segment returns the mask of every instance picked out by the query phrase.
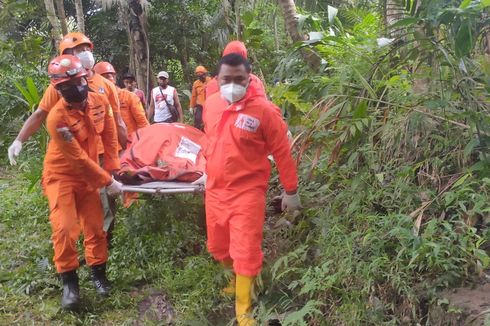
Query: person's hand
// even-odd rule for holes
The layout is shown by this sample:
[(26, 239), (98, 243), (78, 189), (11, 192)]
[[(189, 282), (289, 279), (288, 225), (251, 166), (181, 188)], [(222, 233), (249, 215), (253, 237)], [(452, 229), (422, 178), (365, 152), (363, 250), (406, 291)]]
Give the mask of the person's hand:
[(122, 185), (123, 187), (122, 183), (118, 182), (118, 181), (113, 179), (111, 184), (110, 184), (106, 187), (107, 193), (110, 196), (112, 196), (120, 194), (123, 192)]
[(192, 116), (194, 114), (194, 110), (196, 110), (192, 107), (190, 107), (189, 110)]
[(190, 184), (197, 185), (206, 185), (207, 178), (207, 174), (205, 172), (202, 176)]
[(300, 198), (297, 192), (295, 194), (291, 195), (289, 195), (286, 193), (283, 194), (282, 197), (281, 207), (283, 211), (293, 211), (298, 210), (301, 206)]
[(22, 142), (16, 139), (10, 146), (8, 149), (8, 157), (11, 165), (16, 165), (16, 159), (15, 159), (20, 153), (22, 149)]

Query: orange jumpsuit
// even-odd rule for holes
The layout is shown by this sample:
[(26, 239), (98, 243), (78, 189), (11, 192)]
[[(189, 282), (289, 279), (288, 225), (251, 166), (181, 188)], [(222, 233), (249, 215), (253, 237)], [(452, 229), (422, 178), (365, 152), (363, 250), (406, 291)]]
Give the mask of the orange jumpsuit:
[(245, 97), (240, 101), (230, 105), (217, 93), (206, 99), (204, 114), (205, 132), (208, 138), (208, 145), (205, 153), (207, 178), (205, 203), (209, 252), (219, 261), (232, 259), (235, 272), (240, 275), (255, 276), (260, 272), (263, 258), (261, 247), (265, 208), (265, 199), (271, 167), (267, 156), (272, 153), (279, 171), (281, 182), (287, 192), (297, 190), (297, 176), (296, 165), (291, 154), (287, 136), (287, 127), (277, 107), (266, 99), (257, 88), (248, 87)]
[(121, 116), (123, 120), (126, 125), (128, 135), (132, 133), (138, 129), (145, 127), (149, 125), (147, 118), (139, 97), (136, 94), (125, 89), (118, 88), (118, 96), (120, 103), (120, 108)]
[[(43, 188), (49, 202), (52, 233), (52, 240), (54, 248), (54, 262), (58, 273), (74, 270), (79, 266), (76, 243), (81, 230), (84, 235), (85, 257), (89, 265), (98, 265), (107, 261), (107, 244), (106, 235), (103, 229), (103, 214), (98, 189), (111, 183), (112, 178), (109, 172), (120, 168), (118, 159), (116, 129), (111, 108), (106, 98), (89, 91), (87, 107), (84, 111), (69, 108), (71, 106), (62, 98), (51, 110), (47, 119), (47, 128), (51, 139), (45, 156), (43, 174)], [(97, 145), (101, 139), (104, 149), (104, 169), (99, 166)]]
[(207, 76), (204, 82), (199, 79), (195, 81), (194, 81), (192, 89), (192, 91), (190, 103), (190, 107), (193, 108), (197, 106), (195, 105), (204, 105), (205, 100), (206, 96), (206, 85), (211, 81), (211, 77)]
[[(117, 89), (115, 85), (111, 82), (105, 78), (98, 74), (94, 73), (91, 78), (87, 78), (89, 89), (93, 92), (100, 94), (105, 95), (109, 101), (112, 109), (112, 112), (117, 114), (120, 113), (120, 104), (117, 93)], [(50, 84), (46, 90), (39, 104), (40, 109), (46, 112), (50, 112), (50, 111), (58, 101), (61, 97), (53, 85)], [(103, 154), (103, 148), (100, 142), (99, 145), (99, 154)], [(116, 136), (117, 139), (117, 133)]]
[[(112, 112), (119, 113), (120, 111), (120, 107), (116, 86), (111, 82), (104, 78), (98, 74), (94, 74), (89, 78), (87, 79), (90, 90), (96, 93), (101, 94), (105, 94), (112, 108)], [(50, 111), (58, 101), (61, 97), (55, 88), (50, 84), (46, 90), (39, 104), (39, 108), (46, 112), (50, 112)]]
[[(257, 94), (262, 96), (266, 99), (266, 94), (264, 85), (260, 78), (255, 75), (251, 73), (250, 74), (250, 83), (249, 87), (253, 88), (255, 89)], [(215, 77), (208, 82), (206, 86), (206, 98), (207, 98), (216, 93), (219, 92), (219, 86), (218, 82), (217, 77)]]

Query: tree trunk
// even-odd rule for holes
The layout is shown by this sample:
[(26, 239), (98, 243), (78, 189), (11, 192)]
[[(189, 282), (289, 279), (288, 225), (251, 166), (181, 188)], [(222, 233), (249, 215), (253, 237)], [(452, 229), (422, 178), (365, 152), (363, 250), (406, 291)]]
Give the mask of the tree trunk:
[[(298, 27), (298, 19), (295, 5), (294, 0), (277, 0), (283, 12), (285, 20), (286, 29), (294, 42), (303, 42), (306, 38), (300, 34)], [(314, 53), (303, 48), (302, 53), (304, 58), (306, 62), (311, 69), (317, 70), (320, 65), (320, 58)]]
[(53, 0), (44, 0), (44, 2), (46, 10), (47, 17), (52, 27), (51, 35), (56, 47), (57, 48), (62, 37), (62, 32), (61, 28), (60, 23), (56, 14), (54, 5)]
[(283, 12), (285, 20), (287, 30), (289, 34), (294, 42), (304, 41), (305, 37), (300, 34), (298, 28), (298, 19), (295, 5), (294, 0), (278, 0), (280, 6)]
[(128, 3), (129, 7), (128, 14), (128, 30), (130, 49), (130, 69), (134, 74), (139, 87), (145, 91), (147, 98), (149, 98), (151, 85), (150, 80), (151, 75), (149, 57), (149, 47), (147, 34), (146, 30), (147, 26), (147, 18), (143, 11), (143, 9), (139, 0), (129, 0)]
[(490, 65), (490, 31), (485, 34), (485, 49), (484, 51), (485, 55), (485, 59), (488, 65), (489, 63)]
[(61, 28), (63, 35), (67, 34), (68, 32), (65, 10), (63, 0), (55, 0), (56, 8), (58, 17), (61, 24)]
[(280, 43), (278, 30), (278, 26), (276, 11), (274, 11), (273, 22), (274, 20), (274, 34), (275, 46), (275, 50), (278, 51), (280, 50)]
[(385, 25), (389, 33), (389, 38), (396, 38), (400, 37), (403, 33), (404, 29), (402, 28), (397, 29), (393, 29), (390, 27), (403, 18), (404, 14), (404, 7), (396, 0), (385, 0)]
[(234, 5), (235, 17), (235, 28), (236, 36), (238, 40), (242, 40), (242, 30), (240, 12), (240, 1), (238, 0), (236, 0)]
[(231, 19), (233, 8), (233, 4), (231, 0), (223, 0), (222, 3), (223, 17), (225, 24), (226, 25), (228, 29), (228, 33), (231, 34), (235, 33), (235, 29), (233, 25), (232, 18)]
[(78, 29), (79, 32), (85, 33), (84, 14), (82, 3), (82, 0), (74, 0), (76, 12)]
[(189, 61), (188, 40), (184, 33), (183, 29), (181, 32), (183, 36), (182, 37), (182, 44), (178, 52), (183, 72), (184, 72), (184, 77), (183, 77), (186, 84), (188, 84), (192, 83), (192, 79), (193, 73), (192, 69), (190, 66)]

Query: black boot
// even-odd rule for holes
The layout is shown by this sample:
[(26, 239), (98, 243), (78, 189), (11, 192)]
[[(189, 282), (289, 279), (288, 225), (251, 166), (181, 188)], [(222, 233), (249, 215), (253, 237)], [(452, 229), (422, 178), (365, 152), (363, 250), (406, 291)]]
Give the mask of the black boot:
[(104, 263), (105, 264), (96, 265), (92, 266), (92, 272), (91, 277), (96, 290), (97, 294), (104, 296), (109, 296), (110, 292), (111, 289), (110, 284), (106, 276), (106, 264)]
[(80, 299), (79, 292), (79, 285), (78, 276), (76, 270), (66, 272), (60, 274), (63, 284), (63, 292), (61, 302), (62, 308), (67, 310), (76, 311), (79, 309), (79, 303)]

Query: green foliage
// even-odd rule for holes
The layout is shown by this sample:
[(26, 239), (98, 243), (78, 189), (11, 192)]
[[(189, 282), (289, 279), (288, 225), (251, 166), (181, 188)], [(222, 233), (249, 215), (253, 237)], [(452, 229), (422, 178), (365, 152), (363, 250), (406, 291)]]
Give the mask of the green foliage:
[[(479, 247), (489, 238), (473, 227), (488, 216), (488, 146), (487, 137), (490, 125), (486, 95), (489, 83), (487, 65), (475, 47), (484, 23), (482, 6), (464, 6), (456, 11), (450, 7), (424, 2), (417, 12), (413, 6), (407, 6), (407, 17), (392, 28), (408, 28), (408, 32), (385, 48), (377, 45), (378, 31), (382, 29), (380, 17), (374, 14), (355, 15), (360, 10), (340, 9), (335, 24), (330, 24), (326, 15), (315, 28), (332, 28), (333, 33), (324, 32), (323, 40), (298, 45), (282, 60), (276, 71), (284, 82), (272, 89), (272, 99), (286, 109), (299, 135), (297, 150), (302, 164), (300, 168), (305, 179), (302, 190), (310, 208), (305, 214), (309, 232), (293, 246), (292, 251), (276, 261), (272, 267), (271, 282), (278, 286), (274, 293), (282, 293), (269, 310), (288, 310), (293, 319), (300, 318), (299, 324), (322, 325), (325, 319), (332, 324), (399, 324), (405, 322), (417, 323), (424, 319), (426, 303), (433, 300), (436, 290), (459, 285), (489, 263), (488, 254)], [(325, 67), (320, 74), (306, 70), (297, 50), (301, 47), (308, 47), (322, 57)], [(437, 20), (453, 10), (454, 20)], [(420, 229), (414, 220), (420, 216)]]
[[(488, 94), (490, 90), (490, 65), (481, 52), (482, 34), (488, 32), (488, 1), (420, 1), (400, 1), (406, 16), (387, 29), (383, 26), (382, 13), (372, 1), (329, 2), (338, 12), (318, 1), (298, 1), (301, 32), (322, 32), (323, 38), (289, 46), (277, 6), (268, 1), (241, 2), (237, 5), (240, 26), (233, 26), (234, 14), (220, 9), (224, 1), (153, 1), (149, 16), (152, 69), (170, 71), (173, 85), (184, 91), (190, 87), (194, 66), (201, 63), (212, 70), (226, 42), (239, 32), (248, 49), (255, 73), (278, 82), (269, 92), (274, 102), (282, 107), (297, 138), (295, 152), (300, 156), (301, 194), (305, 209), (301, 217), (281, 216), (267, 217), (264, 246), (266, 260), (259, 284), (257, 315), (260, 325), (272, 318), (279, 318), (283, 325), (389, 325), (425, 323), (428, 303), (437, 302), (436, 291), (467, 283), (490, 264), (490, 258), (484, 249), (490, 233), (481, 226), (488, 222), (490, 183), (488, 178), (490, 133)], [(87, 268), (81, 269), (85, 309), (79, 316), (59, 311), (59, 289), (50, 260), (52, 256), (47, 206), (36, 183), (40, 175), (43, 148), (35, 138), (23, 151), (22, 177), (0, 177), (0, 230), (5, 241), (1, 243), (0, 267), (0, 323), (79, 324), (134, 324), (138, 319), (138, 303), (155, 289), (164, 292), (175, 307), (178, 325), (230, 324), (233, 316), (232, 301), (221, 298), (219, 291), (226, 281), (223, 271), (206, 252), (201, 198), (181, 196), (142, 200), (140, 204), (119, 212), (109, 270), (110, 278), (116, 281), (114, 295), (106, 301), (96, 298), (88, 280)], [(1, 27), (7, 37), (0, 42), (0, 103), (5, 109), (0, 116), (0, 149), (2, 157), (22, 122), (34, 107), (47, 83), (45, 67), (52, 50), (45, 40), (49, 38), (40, 2), (31, 8), (21, 2), (7, 1), (0, 17)], [(87, 14), (88, 33), (96, 45), (96, 56), (114, 61), (121, 71), (127, 63), (125, 32), (113, 10), (104, 12), (96, 9)], [(307, 68), (300, 50), (314, 51), (323, 61), (319, 74)], [(389, 46), (378, 47), (377, 37), (395, 35)], [(276, 191), (277, 176), (271, 184)]]
[(61, 311), (59, 303), (61, 291), (51, 260), (53, 254), (50, 241), (51, 231), (48, 218), (49, 214), (47, 203), (39, 188), (27, 193), (28, 182), (3, 176), (0, 179), (0, 198), (3, 204), (0, 208), (0, 228), (2, 235), (0, 262), (0, 324), (32, 323), (60, 325), (67, 324), (92, 325), (107, 322), (128, 325), (140, 320), (138, 304), (148, 295), (157, 291), (164, 293), (176, 312), (176, 325), (188, 324), (205, 325), (210, 316), (225, 325), (232, 317), (221, 312), (228, 303), (221, 301), (219, 290), (226, 282), (221, 267), (210, 258), (205, 249), (205, 232), (203, 220), (202, 199), (188, 195), (172, 196), (148, 201), (144, 200), (127, 210), (122, 210), (118, 213), (114, 238), (114, 246), (110, 253), (108, 276), (113, 282), (113, 295), (107, 299), (98, 298), (89, 280), (89, 268), (81, 267), (79, 271), (84, 308), (80, 314), (72, 314)]

